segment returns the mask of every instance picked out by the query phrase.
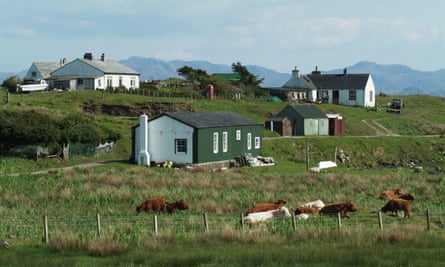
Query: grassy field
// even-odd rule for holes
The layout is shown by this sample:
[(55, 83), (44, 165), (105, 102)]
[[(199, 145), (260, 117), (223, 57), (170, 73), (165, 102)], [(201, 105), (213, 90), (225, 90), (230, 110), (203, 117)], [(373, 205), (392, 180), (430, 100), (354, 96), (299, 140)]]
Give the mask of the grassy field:
[[(216, 171), (204, 168), (184, 169), (145, 168), (123, 161), (85, 169), (77, 167), (64, 171), (58, 168), (89, 161), (129, 158), (130, 128), (138, 122), (137, 118), (97, 115), (97, 120), (118, 130), (124, 136), (118, 143), (114, 154), (92, 159), (79, 159), (73, 162), (62, 162), (52, 159), (37, 162), (14, 158), (0, 158), (0, 238), (11, 243), (11, 248), (0, 248), (0, 266), (7, 266), (445, 266), (445, 257), (441, 249), (445, 244), (445, 180), (443, 171), (445, 154), (444, 121), (444, 99), (424, 96), (404, 96), (406, 106), (404, 114), (387, 113), (385, 106), (391, 97), (377, 98), (380, 107), (376, 111), (330, 105), (321, 105), (322, 110), (343, 114), (347, 120), (347, 135), (342, 137), (280, 138), (265, 130), (263, 145), (263, 153), (274, 158), (277, 164), (273, 167), (243, 168)], [(4, 109), (37, 109), (59, 114), (80, 112), (82, 103), (108, 103), (131, 105), (138, 102), (163, 101), (187, 101), (197, 110), (222, 110), (233, 111), (262, 123), (267, 113), (278, 113), (287, 103), (277, 103), (156, 99), (131, 95), (102, 95), (97, 92), (73, 92), (54, 94), (12, 95), (10, 104), (3, 105)], [(261, 228), (241, 228), (239, 222), (240, 214), (255, 203), (273, 201), (284, 198), (290, 211), (305, 202), (320, 199), (327, 203), (352, 200), (359, 208), (349, 219), (343, 219), (341, 231), (335, 218), (317, 216), (305, 221), (298, 221), (294, 230), (291, 220), (271, 222)], [(377, 198), (380, 191), (398, 187), (415, 194), (412, 218), (395, 217), (383, 214), (383, 230), (379, 229), (377, 212), (386, 202)], [(153, 214), (136, 214), (135, 207), (145, 199), (160, 196), (172, 201), (183, 197), (189, 204), (191, 209), (172, 215), (158, 214), (159, 232), (156, 236), (153, 231)], [(306, 174), (306, 142), (309, 146), (310, 167), (322, 160), (333, 160), (335, 149), (344, 151), (351, 159), (335, 168), (316, 174)], [(398, 136), (380, 135), (362, 120), (380, 123)], [(43, 244), (43, 218), (46, 214), (49, 222), (49, 244)], [(101, 237), (97, 235), (96, 214), (101, 214)], [(209, 217), (209, 232), (204, 231), (203, 213)], [(426, 230), (427, 222), (425, 214), (428, 208), (430, 215), (430, 230)], [(425, 171), (417, 173), (413, 171), (412, 164), (423, 167)], [(29, 174), (38, 169), (51, 169), (49, 173)]]

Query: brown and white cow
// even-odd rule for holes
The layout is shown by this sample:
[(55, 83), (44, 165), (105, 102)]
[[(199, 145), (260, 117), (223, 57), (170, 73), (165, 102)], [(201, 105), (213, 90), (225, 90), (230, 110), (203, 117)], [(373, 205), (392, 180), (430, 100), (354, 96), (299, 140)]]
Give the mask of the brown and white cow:
[(347, 202), (335, 204), (329, 204), (320, 209), (320, 214), (325, 215), (336, 215), (339, 213), (342, 218), (351, 218), (347, 213), (348, 211), (353, 212), (357, 210), (355, 205), (351, 200)]
[(159, 211), (165, 212), (167, 207), (166, 208), (166, 203), (165, 199), (161, 198), (152, 198), (154, 199), (149, 199), (145, 201), (135, 208), (138, 213), (143, 211), (148, 212), (154, 211), (161, 212)]
[(167, 203), (166, 208), (168, 212), (170, 214), (176, 211), (177, 210), (185, 210), (189, 208), (189, 205), (182, 199), (180, 199), (175, 202), (169, 203)]
[(410, 200), (400, 199), (391, 199), (381, 209), (382, 212), (386, 212), (391, 211), (392, 216), (397, 216), (397, 213), (400, 209), (400, 211), (404, 211), (404, 217), (410, 218), (411, 206), (411, 202)]
[(252, 207), (247, 210), (246, 215), (250, 214), (251, 213), (261, 212), (279, 209), (280, 208), (286, 205), (286, 201), (282, 199), (279, 199), (277, 202), (273, 203), (259, 203)]
[(304, 213), (307, 214), (318, 214), (320, 213), (320, 209), (316, 208), (310, 208), (306, 207), (302, 206), (304, 207), (297, 207), (295, 211), (295, 215), (304, 214)]
[(379, 194), (379, 198), (382, 199), (392, 199), (397, 198), (401, 195), (405, 194), (401, 188), (395, 188), (397, 189), (392, 189), (384, 191)]

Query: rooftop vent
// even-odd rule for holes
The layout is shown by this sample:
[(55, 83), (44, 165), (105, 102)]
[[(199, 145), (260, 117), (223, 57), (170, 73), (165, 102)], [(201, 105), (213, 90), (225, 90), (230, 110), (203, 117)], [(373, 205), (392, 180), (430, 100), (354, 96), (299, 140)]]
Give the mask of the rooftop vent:
[(85, 53), (83, 58), (87, 60), (93, 60), (93, 54), (90, 52), (86, 52), (88, 53)]

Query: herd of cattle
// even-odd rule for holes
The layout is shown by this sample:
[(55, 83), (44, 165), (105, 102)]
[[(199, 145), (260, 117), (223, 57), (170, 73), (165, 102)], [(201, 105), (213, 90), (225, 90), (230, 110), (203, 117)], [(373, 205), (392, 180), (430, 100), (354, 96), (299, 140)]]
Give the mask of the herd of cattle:
[[(355, 205), (351, 200), (343, 203), (329, 204), (326, 205), (322, 200), (316, 200), (295, 208), (295, 216), (300, 219), (307, 219), (312, 215), (332, 215), (337, 216), (339, 213), (342, 218), (351, 218), (346, 212), (355, 212), (357, 209)], [(243, 219), (246, 224), (253, 224), (267, 220), (291, 217), (291, 214), (286, 206), (286, 201), (281, 199), (274, 203), (260, 203), (248, 209)], [(414, 196), (411, 192), (404, 192), (401, 188), (383, 191), (378, 197), (383, 200), (388, 199), (388, 202), (381, 208), (381, 212), (391, 212), (391, 215), (397, 216), (398, 211), (404, 211), (404, 217), (410, 218), (411, 206)], [(172, 202), (168, 202), (162, 198), (153, 198), (145, 201), (136, 208), (137, 212), (152, 212), (150, 211), (174, 213), (177, 210), (186, 210), (190, 206), (182, 199)]]

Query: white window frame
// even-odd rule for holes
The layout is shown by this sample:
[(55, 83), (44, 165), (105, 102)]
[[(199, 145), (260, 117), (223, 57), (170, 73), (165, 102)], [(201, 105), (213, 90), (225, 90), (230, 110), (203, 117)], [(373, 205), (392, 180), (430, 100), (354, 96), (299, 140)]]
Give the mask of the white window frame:
[(254, 139), (255, 145), (255, 149), (259, 149), (261, 146), (260, 137), (255, 137)]
[(251, 150), (252, 148), (252, 135), (249, 131), (249, 133), (247, 133), (247, 150)]
[(228, 133), (227, 131), (223, 131), (222, 134), (222, 152), (228, 152)]
[(218, 132), (214, 132), (213, 135), (213, 153), (216, 154), (219, 152), (219, 136)]
[(241, 140), (241, 130), (239, 129), (237, 130), (236, 131), (236, 140), (239, 141)]

